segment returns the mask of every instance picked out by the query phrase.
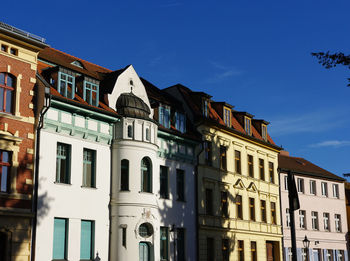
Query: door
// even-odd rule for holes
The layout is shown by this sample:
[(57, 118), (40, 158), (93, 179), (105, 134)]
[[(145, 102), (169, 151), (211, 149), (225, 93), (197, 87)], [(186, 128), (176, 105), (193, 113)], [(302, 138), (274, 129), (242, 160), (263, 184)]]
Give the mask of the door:
[(266, 249), (267, 257), (267, 261), (272, 261), (276, 260), (274, 258), (274, 246), (273, 242), (266, 242)]
[(149, 245), (145, 242), (140, 242), (139, 245), (139, 261), (150, 261)]

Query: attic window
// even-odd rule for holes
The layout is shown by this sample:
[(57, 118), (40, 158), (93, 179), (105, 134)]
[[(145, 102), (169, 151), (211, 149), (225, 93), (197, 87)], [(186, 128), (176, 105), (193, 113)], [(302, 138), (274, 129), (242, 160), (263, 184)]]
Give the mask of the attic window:
[(181, 132), (184, 133), (186, 130), (186, 118), (184, 114), (183, 113), (175, 112), (175, 128)]
[(59, 72), (58, 77), (58, 84), (57, 89), (60, 94), (65, 97), (72, 99), (74, 98), (75, 79), (72, 75), (66, 74), (68, 73)]
[(159, 105), (159, 124), (165, 127), (166, 128), (170, 128), (170, 107), (165, 105), (161, 105), (160, 107)]
[(245, 130), (248, 135), (249, 135), (253, 134), (251, 132), (251, 119), (247, 117), (245, 117)]
[(84, 69), (84, 66), (83, 65), (80, 61), (76, 60), (71, 63), (71, 64)]
[(204, 117), (208, 117), (208, 100), (204, 99), (203, 100), (202, 105), (202, 109), (203, 115)]
[(224, 108), (224, 122), (226, 126), (231, 127), (231, 110), (227, 108)]
[(261, 128), (262, 136), (263, 140), (266, 141), (267, 141), (267, 126), (263, 124), (262, 124)]
[(99, 93), (99, 86), (97, 82), (95, 81), (86, 81), (85, 79), (84, 84), (84, 100), (91, 105), (96, 106), (98, 106), (99, 99), (98, 101)]

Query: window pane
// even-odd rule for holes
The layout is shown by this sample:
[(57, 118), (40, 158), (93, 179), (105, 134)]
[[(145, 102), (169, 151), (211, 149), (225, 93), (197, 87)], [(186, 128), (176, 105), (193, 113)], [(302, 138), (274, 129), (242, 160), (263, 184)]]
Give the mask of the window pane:
[(0, 111), (4, 111), (4, 88), (1, 88), (0, 86)]
[(54, 227), (53, 248), (53, 259), (66, 259), (67, 247), (67, 233), (68, 235), (67, 226), (67, 219), (54, 218)]
[(184, 172), (183, 170), (177, 169), (177, 177), (176, 175), (177, 181), (177, 199), (183, 201), (185, 200), (185, 191), (184, 176)]
[(4, 85), (5, 83), (5, 73), (0, 73), (0, 84)]
[(6, 86), (13, 87), (14, 87), (15, 79), (13, 76), (9, 75), (7, 75), (7, 81)]
[(129, 161), (125, 159), (121, 161), (121, 188), (119, 188), (123, 191), (129, 190)]
[(166, 227), (161, 227), (160, 232), (160, 257), (162, 261), (169, 260), (168, 257), (168, 228)]
[(160, 197), (163, 198), (168, 198), (168, 168), (164, 166), (160, 166)]
[(5, 112), (11, 113), (12, 111), (12, 95), (13, 91), (11, 90), (6, 90), (6, 105)]
[(63, 183), (67, 183), (67, 185), (70, 181), (69, 179), (70, 177), (70, 146), (66, 144), (58, 143), (57, 145), (56, 166), (56, 182)]
[(81, 224), (81, 240), (80, 255), (80, 259), (85, 260), (91, 260), (93, 257), (93, 249), (94, 229), (94, 222), (92, 221), (83, 221), (82, 219)]
[(8, 184), (8, 174), (9, 168), (6, 166), (2, 166), (1, 175), (1, 192), (7, 192)]

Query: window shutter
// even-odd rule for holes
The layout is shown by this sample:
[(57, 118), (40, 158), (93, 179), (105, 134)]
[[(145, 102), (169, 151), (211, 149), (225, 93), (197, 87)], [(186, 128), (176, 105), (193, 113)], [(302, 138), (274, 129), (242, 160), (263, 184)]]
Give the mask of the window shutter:
[(66, 219), (62, 219), (56, 218), (54, 220), (54, 228), (53, 247), (53, 259), (65, 259), (66, 245)]
[(85, 259), (90, 260), (92, 257), (91, 252), (92, 254), (92, 244), (93, 226), (93, 222), (91, 221), (81, 221), (81, 244), (80, 255), (80, 259)]

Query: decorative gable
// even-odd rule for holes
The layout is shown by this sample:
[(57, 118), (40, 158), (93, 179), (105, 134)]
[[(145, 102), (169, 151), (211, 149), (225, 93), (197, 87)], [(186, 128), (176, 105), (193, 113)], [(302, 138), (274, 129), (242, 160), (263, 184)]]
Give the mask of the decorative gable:
[(245, 187), (243, 181), (240, 179), (238, 179), (234, 185), (233, 186), (233, 187), (239, 189), (243, 189), (241, 190), (245, 189)]
[(251, 182), (248, 187), (247, 190), (253, 192), (258, 192), (258, 190), (254, 182)]

